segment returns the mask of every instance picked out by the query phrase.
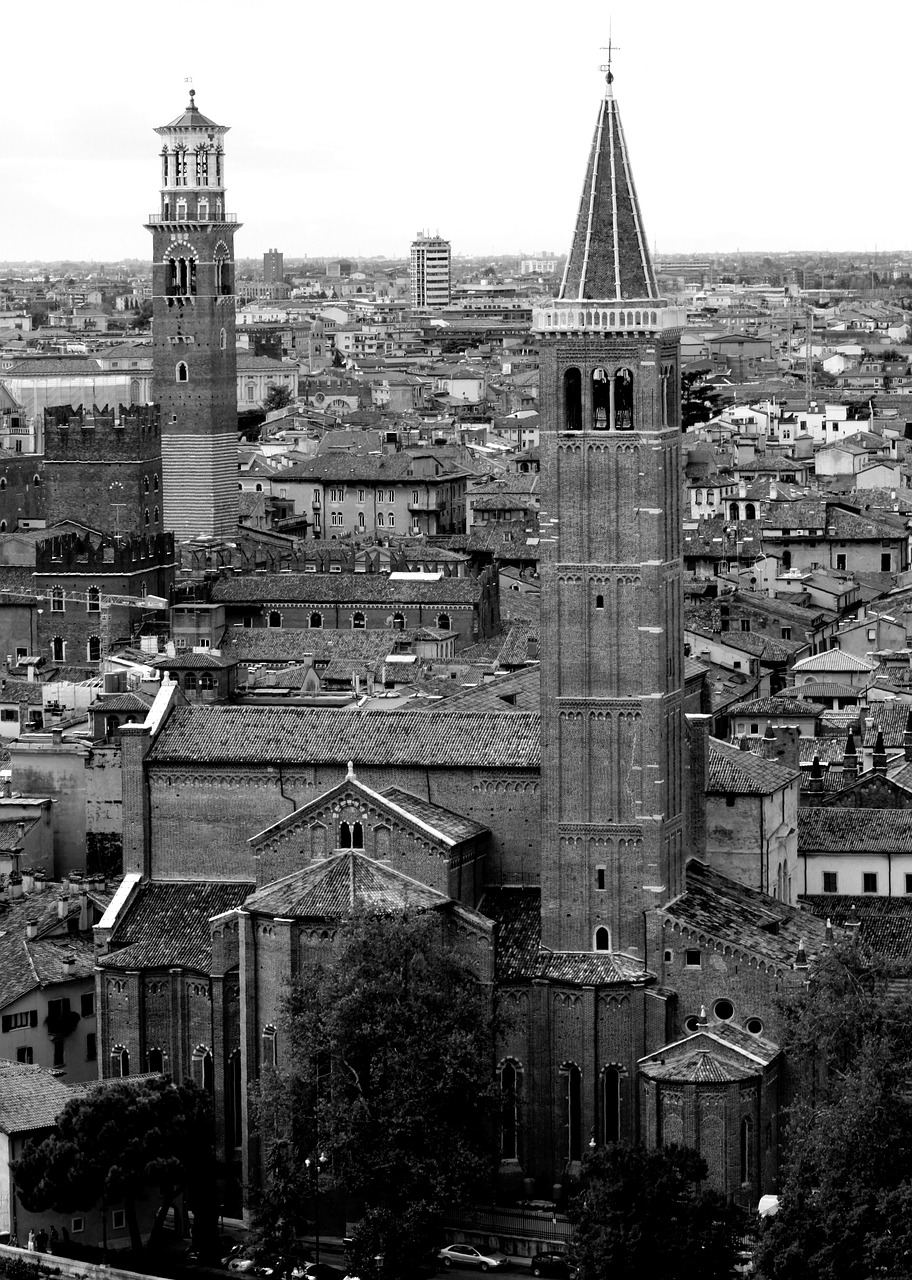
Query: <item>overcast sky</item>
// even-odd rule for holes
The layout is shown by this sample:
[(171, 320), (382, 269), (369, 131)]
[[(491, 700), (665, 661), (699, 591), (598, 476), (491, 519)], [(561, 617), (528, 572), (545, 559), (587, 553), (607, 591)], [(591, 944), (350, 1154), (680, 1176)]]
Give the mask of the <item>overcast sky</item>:
[[(273, 245), (290, 257), (344, 254), (404, 256), (416, 231), (426, 227), (451, 239), (456, 255), (567, 250), (603, 81), (598, 69), (613, 7), (602, 0), (471, 0), (433, 6), (424, 0), (282, 0), (160, 5), (114, 0), (34, 0), (2, 8), (4, 121), (0, 160), (0, 260), (147, 257), (150, 241), (141, 224), (158, 205), (159, 139), (151, 130), (182, 112), (191, 76), (201, 111), (232, 129), (227, 139), (228, 208), (245, 224), (236, 241), (237, 256), (257, 256)], [(890, 250), (910, 246), (910, 98), (911, 0), (753, 0), (653, 0), (613, 5), (616, 87), (648, 234), (659, 252), (812, 249)]]

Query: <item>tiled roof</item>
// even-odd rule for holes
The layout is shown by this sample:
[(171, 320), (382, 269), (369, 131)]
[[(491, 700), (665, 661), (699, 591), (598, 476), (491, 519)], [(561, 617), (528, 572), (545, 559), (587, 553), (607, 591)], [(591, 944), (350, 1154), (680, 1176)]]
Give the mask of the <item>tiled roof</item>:
[(799, 771), (784, 767), (780, 764), (747, 751), (742, 751), (718, 739), (710, 739), (708, 778), (706, 790), (713, 793), (767, 795), (781, 789), (799, 777)]
[(810, 701), (816, 698), (851, 699), (857, 700), (864, 698), (865, 690), (852, 686), (834, 682), (822, 682), (814, 681), (788, 689), (789, 695), (803, 701)]
[(866, 673), (874, 670), (877, 664), (871, 661), (837, 649), (829, 649), (817, 654), (811, 655), (796, 662), (794, 668), (795, 673), (849, 671)]
[(210, 918), (239, 907), (254, 888), (253, 883), (189, 883), (157, 882), (142, 886), (122, 921), (117, 924), (111, 940), (109, 953), (97, 960), (101, 966), (122, 969), (181, 967), (207, 973), (211, 962)]
[(806, 908), (824, 920), (829, 918), (837, 931), (841, 932), (849, 918), (853, 916), (860, 921), (859, 936), (867, 945), (889, 958), (907, 960), (912, 959), (912, 898), (874, 895), (821, 895), (802, 895), (799, 900)]
[(530, 666), (496, 678), (471, 688), (463, 688), (441, 704), (436, 704), (439, 710), (446, 712), (461, 711), (496, 711), (511, 713), (519, 711), (540, 712), (540, 669), (536, 666)]
[(832, 763), (841, 764), (843, 757), (846, 739), (845, 735), (832, 734), (827, 736), (805, 737), (799, 737), (799, 763), (806, 765), (812, 764), (816, 755), (822, 764)]
[[(56, 895), (47, 889), (44, 893), (33, 893), (8, 903), (0, 915), (0, 1009), (44, 984), (64, 981), (67, 977), (63, 967), (63, 956), (73, 954), (77, 959), (77, 976), (83, 977), (92, 971), (90, 958), (86, 969), (85, 939), (76, 934), (68, 934), (58, 940), (41, 935), (56, 928), (58, 920)], [(34, 939), (27, 939), (26, 925), (31, 919), (37, 922), (39, 935)], [(78, 915), (78, 905), (71, 899), (70, 916)]]
[(804, 716), (821, 714), (826, 708), (809, 700), (801, 700), (784, 696), (775, 696), (736, 704), (728, 709), (728, 715), (764, 715), (773, 716), (796, 715)]
[(681, 896), (660, 909), (661, 914), (677, 924), (690, 929), (696, 936), (734, 945), (739, 949), (787, 968), (794, 962), (800, 941), (804, 940), (808, 952), (815, 952), (823, 941), (824, 931), (820, 921), (759, 891), (737, 883), (693, 859), (687, 866), (686, 890)]
[(910, 710), (909, 703), (894, 701), (877, 701), (864, 711), (865, 726), (864, 745), (874, 747), (878, 731), (883, 734), (884, 743), (887, 748), (898, 748), (903, 746), (903, 741)]
[(164, 656), (153, 659), (150, 665), (160, 670), (170, 671), (222, 669), (226, 667), (237, 665), (237, 660), (219, 656), (210, 652), (200, 652), (187, 651), (178, 653), (174, 656)]
[(247, 898), (244, 904), (245, 911), (289, 918), (335, 919), (363, 909), (385, 912), (410, 909), (426, 910), (444, 906), (449, 900), (445, 895), (358, 851), (344, 851), (319, 861), (265, 887)]
[(12, 703), (34, 705), (42, 705), (42, 686), (37, 682), (8, 679), (0, 682), (0, 703)]
[(330, 602), (353, 606), (363, 603), (470, 603), (478, 598), (480, 591), (479, 583), (475, 578), (457, 577), (429, 578), (423, 581), (394, 580), (382, 574), (332, 574), (308, 573), (270, 574), (236, 575), (217, 581), (212, 589), (212, 601), (218, 603), (238, 603), (255, 602), (313, 604)]
[(799, 850), (803, 853), (822, 851), (850, 855), (878, 852), (912, 852), (912, 809), (893, 809), (822, 807), (801, 806), (798, 811), (798, 836)]
[(748, 1079), (759, 1074), (759, 1068), (751, 1069), (748, 1065), (739, 1066), (703, 1048), (681, 1057), (670, 1057), (665, 1061), (651, 1061), (639, 1064), (640, 1073), (652, 1079), (697, 1083), (726, 1083)]
[(321, 453), (281, 472), (281, 481), (352, 482), (425, 483), (438, 484), (469, 474), (463, 468), (454, 464), (452, 459), (440, 456), (440, 450), (426, 449), (419, 452), (437, 457), (441, 468), (437, 475), (419, 476), (414, 474), (413, 455), (405, 451), (392, 454), (368, 454), (340, 451)]
[(487, 831), (487, 826), (437, 805), (398, 787), (392, 787), (384, 790), (381, 795), (436, 831), (457, 842), (471, 839)]
[(13, 1134), (53, 1127), (58, 1116), (70, 1099), (72, 1093), (63, 1082), (39, 1067), (0, 1059), (0, 1132)]
[(378, 660), (392, 652), (397, 644), (409, 645), (415, 632), (384, 630), (351, 630), (284, 628), (259, 628), (231, 627), (222, 635), (220, 647), (223, 656), (245, 663), (300, 663), (308, 654), (317, 659), (337, 657), (351, 659)]
[(423, 766), (537, 768), (540, 763), (540, 719), (526, 712), (510, 716), (490, 714), (337, 710), (300, 707), (194, 706), (174, 708), (149, 755), (152, 763), (190, 762), (223, 763), (305, 763), (407, 764)]
[(18, 818), (0, 817), (0, 851), (7, 852), (21, 848), (25, 837), (38, 823), (38, 818), (25, 819)]
[(126, 692), (107, 695), (100, 697), (93, 702), (87, 710), (93, 711), (114, 712), (138, 712), (144, 716), (148, 711), (152, 703), (152, 698), (131, 692)]
[(609, 985), (648, 977), (640, 961), (624, 955), (605, 952), (554, 952), (541, 948), (540, 893), (539, 889), (491, 888), (486, 891), (478, 909), (498, 924), (497, 975), (499, 981), (512, 981), (546, 978), (553, 981), (586, 985)]

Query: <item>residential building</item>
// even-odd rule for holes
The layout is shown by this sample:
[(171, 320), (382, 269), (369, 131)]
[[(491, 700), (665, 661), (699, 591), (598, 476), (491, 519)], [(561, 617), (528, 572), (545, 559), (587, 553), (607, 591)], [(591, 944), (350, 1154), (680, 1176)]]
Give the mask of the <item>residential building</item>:
[(269, 249), (263, 256), (263, 279), (265, 284), (284, 284), (284, 260), (283, 253), (276, 249)]
[(412, 306), (417, 309), (436, 309), (447, 307), (451, 300), (451, 243), (439, 237), (419, 232), (410, 249), (409, 277)]

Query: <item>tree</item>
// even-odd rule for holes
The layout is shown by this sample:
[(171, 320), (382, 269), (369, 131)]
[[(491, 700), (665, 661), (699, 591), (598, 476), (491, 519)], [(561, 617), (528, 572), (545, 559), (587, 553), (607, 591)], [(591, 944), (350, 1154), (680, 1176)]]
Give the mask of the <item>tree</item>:
[(588, 1155), (583, 1165), (582, 1190), (570, 1206), (570, 1216), (577, 1223), (576, 1251), (580, 1266), (580, 1280), (640, 1280), (646, 1276), (674, 1280), (729, 1280), (735, 1260), (737, 1239), (744, 1215), (715, 1191), (697, 1189), (708, 1173), (706, 1163), (695, 1150), (673, 1146), (650, 1150), (641, 1145), (627, 1147), (610, 1144)]
[(147, 327), (152, 317), (153, 307), (151, 300), (145, 299), (130, 320), (130, 326), (135, 329), (142, 329)]
[(275, 384), (269, 384), (263, 406), (265, 411), (270, 412), (287, 407), (292, 401), (292, 394), (288, 387)]
[(721, 411), (721, 396), (712, 384), (707, 383), (703, 373), (696, 370), (682, 373), (681, 379), (682, 399), (682, 428), (686, 430), (699, 423), (707, 422)]
[(203, 1252), (213, 1252), (217, 1237), (216, 1165), (210, 1097), (189, 1080), (178, 1086), (165, 1076), (149, 1080), (108, 1082), (72, 1099), (60, 1114), (54, 1132), (40, 1142), (30, 1141), (13, 1167), (14, 1180), (25, 1206), (32, 1211), (89, 1209), (98, 1204), (123, 1202), (132, 1248), (139, 1251), (143, 1246), (135, 1205), (155, 1185), (162, 1193), (149, 1243), (153, 1242), (175, 1197), (182, 1191), (194, 1216), (194, 1245)]
[(790, 1111), (786, 1162), (778, 1213), (764, 1223), (758, 1262), (763, 1273), (779, 1280), (867, 1280), (874, 1275), (893, 1280), (912, 1274), (912, 1002), (904, 982), (909, 966), (899, 966), (852, 940), (830, 947), (816, 963), (808, 985), (786, 1002), (784, 1046), (800, 1086), (799, 1098)]
[(490, 994), (448, 946), (444, 919), (435, 912), (422, 915), (368, 915), (352, 917), (340, 925), (331, 962), (309, 966), (288, 990), (281, 1022), (289, 1040), (288, 1067), (267, 1075), (260, 1089), (259, 1127), (265, 1178), (255, 1227), (263, 1240), (275, 1221), (278, 1235), (287, 1237), (286, 1208), (304, 1202), (314, 1204), (317, 1160), (321, 1189), (343, 1191), (364, 1206), (364, 1219), (356, 1235), (353, 1262), (358, 1269), (382, 1253), (386, 1277), (408, 1274), (427, 1249), (435, 1216), (488, 1190), (497, 1165), (493, 1060), (494, 1031)]

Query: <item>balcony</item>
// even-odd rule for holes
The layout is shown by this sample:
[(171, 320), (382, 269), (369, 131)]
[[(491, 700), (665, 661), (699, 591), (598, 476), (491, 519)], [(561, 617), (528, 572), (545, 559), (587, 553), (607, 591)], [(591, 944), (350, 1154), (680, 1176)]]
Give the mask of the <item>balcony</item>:
[(213, 224), (237, 224), (237, 217), (236, 213), (226, 213), (218, 217), (212, 217), (208, 219), (192, 219), (172, 217), (166, 217), (161, 214), (151, 213), (147, 219), (147, 225), (171, 224), (205, 226)]
[(441, 495), (428, 495), (416, 501), (408, 501), (407, 508), (409, 512), (414, 513), (439, 512), (443, 511), (445, 506), (444, 499)]

